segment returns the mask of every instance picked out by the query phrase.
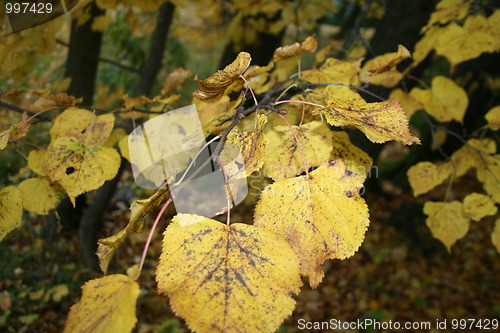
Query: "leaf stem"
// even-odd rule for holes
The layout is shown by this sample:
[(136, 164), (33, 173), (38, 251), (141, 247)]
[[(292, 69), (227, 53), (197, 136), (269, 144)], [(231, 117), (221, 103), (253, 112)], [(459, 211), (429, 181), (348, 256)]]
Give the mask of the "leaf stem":
[(292, 102), (306, 104), (323, 108), (326, 106), (310, 102), (298, 100), (280, 100), (282, 101), (273, 102), (269, 103), (270, 106), (274, 106), (285, 103), (294, 103)]
[(145, 260), (148, 248), (152, 239), (153, 234), (161, 217), (166, 209), (172, 201), (173, 193), (170, 193), (172, 197), (167, 200), (162, 207), (155, 220), (152, 226), (146, 242), (144, 247), (139, 266), (137, 275), (134, 280), (137, 280), (141, 273)]

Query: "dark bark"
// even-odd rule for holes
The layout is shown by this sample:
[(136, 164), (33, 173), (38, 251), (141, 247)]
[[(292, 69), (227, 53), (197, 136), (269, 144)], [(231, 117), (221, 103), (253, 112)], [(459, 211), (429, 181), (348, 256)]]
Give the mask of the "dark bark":
[(168, 33), (172, 20), (175, 7), (171, 2), (161, 4), (159, 11), (157, 22), (155, 29), (153, 33), (152, 40), (149, 51), (148, 58), (141, 73), (140, 83), (138, 87), (138, 95), (149, 95), (151, 92), (157, 77), (158, 73), (162, 67), (162, 61), (167, 39)]
[(95, 87), (95, 83), (98, 66), (98, 61), (101, 48), (102, 36), (102, 32), (92, 30), (91, 26), (93, 18), (104, 14), (104, 11), (97, 7), (94, 1), (88, 5), (90, 9), (91, 18), (85, 24), (78, 26), (76, 19), (73, 19), (71, 29), (71, 36), (65, 73), (65, 77), (71, 77), (71, 83), (68, 89), (68, 94), (83, 98), (83, 104), (88, 106), (92, 105)]

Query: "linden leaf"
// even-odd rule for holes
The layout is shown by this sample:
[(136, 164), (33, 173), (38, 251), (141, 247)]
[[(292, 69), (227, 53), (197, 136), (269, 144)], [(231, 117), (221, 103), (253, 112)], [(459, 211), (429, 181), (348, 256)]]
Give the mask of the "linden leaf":
[[(230, 101), (230, 97), (226, 95), (221, 97), (219, 101), (212, 103), (206, 103), (202, 102), (199, 104), (197, 106), (199, 118), (205, 135), (215, 134), (219, 133), (230, 125), (230, 122), (225, 122), (223, 125), (222, 122), (230, 117), (234, 112), (237, 105), (234, 101)], [(240, 99), (237, 100), (240, 102)]]
[(309, 277), (309, 284), (314, 288), (320, 283), (324, 275), (321, 266), (326, 259), (344, 259), (353, 255), (362, 244), (366, 230), (369, 224), (368, 208), (364, 200), (357, 192), (362, 186), (361, 177), (347, 170), (342, 161), (331, 161), (310, 173), (310, 178), (303, 176), (282, 180), (269, 185), (261, 194), (260, 199), (255, 210), (255, 226), (268, 229), (286, 238), (298, 254), (301, 266), (301, 274)]
[(240, 76), (248, 67), (251, 61), (251, 57), (249, 53), (244, 52), (240, 52), (234, 61), (223, 69), (218, 71), (208, 78), (204, 80), (199, 80), (196, 74), (195, 80), (201, 88), (193, 93), (193, 96), (205, 102), (217, 102), (224, 94), (227, 87), (236, 80), (240, 78)]
[[(292, 177), (305, 171), (304, 166), (304, 162), (296, 141), (288, 126), (276, 126), (266, 133), (266, 137), (269, 141), (268, 145), (267, 152), (264, 158), (264, 174), (274, 180), (279, 180)], [(332, 140), (332, 132), (325, 122), (318, 121), (314, 121), (298, 126), (292, 126), (300, 144), (308, 167), (312, 167), (321, 165), (329, 158), (332, 148), (331, 144)]]
[(54, 182), (59, 182), (66, 191), (70, 199), (74, 203), (75, 197), (81, 194), (101, 187), (105, 181), (115, 177), (119, 168), (121, 161), (120, 156), (115, 149), (99, 146), (86, 146), (73, 137), (61, 137), (50, 145), (46, 155), (44, 164), (45, 170), (49, 178)]
[(422, 33), (426, 31), (433, 25), (438, 24), (444, 24), (450, 21), (455, 20), (460, 20), (464, 18), (468, 12), (471, 3), (469, 1), (455, 0), (441, 0), (436, 6), (436, 10), (432, 13), (430, 18), (426, 26), (422, 29)]
[(161, 95), (165, 95), (172, 91), (186, 81), (192, 74), (191, 70), (186, 70), (180, 67), (168, 74), (168, 75), (163, 83), (161, 91)]
[(22, 195), (18, 188), (11, 186), (7, 186), (7, 187), (0, 189), (0, 242), (10, 232), (16, 228), (20, 226), (22, 219)]
[(291, 45), (280, 47), (276, 49), (273, 55), (273, 61), (277, 62), (288, 58), (308, 52), (314, 52), (317, 48), (318, 44), (314, 37), (309, 36), (300, 44), (297, 42)]
[(488, 112), (485, 116), (486, 120), (488, 121), (488, 125), (492, 130), (496, 130), (500, 129), (500, 106), (496, 106), (488, 111)]
[(399, 88), (392, 90), (389, 96), (390, 98), (394, 98), (398, 99), (400, 104), (403, 108), (405, 112), (408, 119), (411, 119), (411, 116), (418, 110), (424, 109), (423, 108), (423, 106), (421, 102), (417, 99), (413, 97)]
[(65, 137), (73, 137), (83, 144), (88, 145), (101, 145), (105, 143), (112, 131), (114, 124), (115, 118), (113, 114), (108, 114), (96, 116), (95, 113), (87, 110), (74, 107), (70, 107), (55, 118), (53, 125), (50, 131), (51, 137), (51, 142), (55, 142), (58, 138)]
[(51, 209), (56, 208), (61, 198), (48, 179), (44, 177), (45, 178), (29, 178), (20, 183), (18, 187), (22, 194), (23, 208), (28, 211), (41, 215), (47, 215)]
[(358, 74), (361, 69), (360, 64), (362, 59), (355, 62), (349, 62), (340, 60), (333, 58), (328, 58), (322, 66), (318, 69), (303, 71), (301, 74), (301, 79), (313, 83), (336, 83), (350, 85), (357, 85), (359, 82)]
[(140, 292), (139, 285), (132, 279), (125, 275), (118, 274), (101, 277), (87, 282), (82, 288), (82, 296), (80, 301), (76, 304), (72, 306), (65, 327), (64, 332), (87, 332), (97, 333), (101, 332), (105, 333), (112, 332), (131, 332), (137, 322), (136, 313), (136, 302)]
[(44, 163), (46, 152), (45, 150), (33, 150), (29, 153), (28, 158), (28, 165), (31, 170), (41, 176), (46, 176), (46, 173), (44, 169)]
[(409, 182), (413, 190), (415, 196), (417, 196), (428, 192), (436, 187), (440, 185), (447, 180), (451, 173), (451, 165), (447, 163), (435, 164), (426, 161), (424, 162), (420, 162), (409, 169), (407, 173)]
[(495, 204), (491, 198), (485, 195), (477, 193), (471, 193), (464, 198), (463, 203), (463, 211), (465, 215), (475, 221), (480, 221), (483, 217), (497, 214), (497, 208)]
[(494, 229), (491, 235), (492, 242), (496, 248), (498, 253), (500, 253), (500, 218), (496, 220)]
[(455, 176), (458, 177), (463, 176), (469, 169), (474, 168), (481, 169), (485, 169), (485, 166), (483, 158), (479, 158), (478, 151), (484, 152), (486, 154), (494, 154), (496, 151), (496, 145), (494, 141), (488, 137), (483, 139), (472, 139), (468, 140), (466, 145), (463, 146), (453, 153), (451, 157), (451, 162), (454, 168)]
[(159, 293), (169, 294), (171, 307), (176, 314), (184, 318), (188, 326), (195, 332), (272, 332), (277, 330), (282, 321), (292, 313), (295, 305), (292, 295), (297, 294), (302, 283), (300, 277), (297, 257), (290, 245), (282, 238), (268, 230), (245, 224), (234, 223), (229, 226), (208, 218), (199, 222), (200, 216), (183, 214), (183, 219), (192, 219), (198, 223), (180, 227), (178, 221), (179, 217), (175, 217), (164, 233), (163, 248), (156, 274)]
[[(240, 161), (234, 161), (230, 158), (227, 150), (231, 145), (225, 147), (220, 154), (220, 158), (224, 163), (224, 168), (229, 177), (235, 179), (243, 178), (249, 176), (254, 172), (260, 169), (264, 162), (268, 141), (263, 132), (264, 125), (267, 121), (267, 116), (258, 114), (257, 119), (257, 125), (254, 131), (243, 130), (231, 131), (227, 138), (227, 143), (230, 143), (238, 147), (241, 154), (242, 160)], [(242, 164), (245, 166), (244, 171), (237, 165)]]
[(424, 212), (428, 217), (426, 220), (426, 224), (430, 229), (433, 236), (441, 241), (445, 245), (449, 252), (451, 252), (451, 246), (458, 240), (465, 236), (470, 226), (470, 219), (463, 214), (462, 207), (462, 203), (458, 201), (448, 202), (433, 202), (427, 201), (424, 206)]
[(477, 178), (483, 185), (484, 190), (492, 197), (495, 202), (500, 203), (500, 154), (491, 156), (487, 155), (483, 156), (480, 160), (481, 166), (477, 168), (476, 172)]
[(20, 124), (15, 124), (0, 132), (0, 150), (3, 150), (7, 145), (9, 141), (10, 135), (14, 128), (18, 126)]
[(360, 74), (362, 82), (365, 82), (369, 80), (370, 75), (374, 74), (378, 74), (386, 72), (392, 69), (404, 60), (410, 58), (411, 55), (407, 48), (402, 45), (398, 45), (398, 51), (384, 54), (376, 57), (366, 62)]
[(432, 81), (432, 89), (423, 90), (419, 88), (413, 88), (410, 93), (410, 96), (420, 101), (423, 105), (426, 111), (436, 119), (441, 122), (447, 122), (453, 120), (460, 122), (463, 122), (463, 117), (468, 106), (468, 96), (464, 89), (460, 87), (452, 80), (443, 76), (435, 76)]
[(130, 205), (131, 213), (129, 222), (126, 227), (114, 235), (109, 237), (98, 240), (98, 248), (96, 253), (99, 259), (99, 264), (104, 274), (106, 274), (111, 260), (117, 249), (131, 233), (141, 233), (146, 217), (162, 203), (169, 193), (166, 189), (160, 189), (147, 199), (140, 200), (136, 200)]
[(415, 143), (419, 144), (420, 140), (410, 134), (408, 127), (408, 121), (404, 111), (401, 107), (396, 99), (391, 99), (381, 102), (367, 103), (363, 101), (347, 100), (329, 100), (326, 107), (314, 110), (313, 114), (322, 113), (330, 125), (337, 126), (346, 126), (350, 125), (354, 126), (362, 131), (370, 141), (377, 143), (382, 143), (391, 140), (396, 140), (406, 145)]
[(361, 181), (364, 181), (368, 176), (370, 172), (370, 168), (373, 164), (373, 161), (369, 155), (361, 149), (352, 144), (347, 133), (345, 132), (332, 132), (333, 138), (333, 148), (330, 156), (332, 160), (342, 160), (348, 170), (361, 176)]

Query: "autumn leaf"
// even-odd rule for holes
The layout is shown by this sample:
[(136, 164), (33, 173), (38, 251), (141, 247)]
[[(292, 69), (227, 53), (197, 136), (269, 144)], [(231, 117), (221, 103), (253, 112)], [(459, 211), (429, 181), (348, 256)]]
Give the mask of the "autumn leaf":
[(406, 145), (415, 143), (419, 144), (421, 140), (411, 135), (408, 129), (408, 121), (404, 111), (401, 107), (396, 99), (390, 99), (383, 102), (366, 103), (366, 102), (351, 100), (339, 100), (333, 99), (328, 101), (327, 107), (317, 109), (312, 113), (323, 114), (330, 125), (337, 126), (346, 126), (350, 125), (354, 126), (362, 131), (370, 141), (377, 143), (381, 143), (392, 140), (396, 140)]
[(468, 96), (464, 89), (460, 87), (452, 80), (443, 76), (435, 76), (432, 81), (432, 85), (431, 89), (423, 90), (419, 88), (413, 88), (410, 92), (410, 96), (420, 101), (423, 105), (426, 111), (436, 119), (441, 122), (447, 122), (453, 120), (460, 122), (463, 122), (463, 117), (468, 106)]
[(359, 83), (358, 73), (359, 73), (361, 69), (360, 64), (362, 60), (351, 62), (344, 61), (333, 58), (328, 58), (322, 66), (318, 69), (302, 71), (301, 75), (301, 79), (311, 83), (330, 83), (351, 85), (355, 85)]
[(428, 192), (441, 184), (448, 179), (452, 171), (450, 163), (446, 163), (434, 164), (435, 163), (424, 161), (426, 162), (420, 162), (409, 169), (407, 173), (409, 182), (413, 190), (415, 196), (417, 196)]
[(321, 266), (326, 259), (344, 259), (353, 255), (362, 244), (366, 230), (369, 224), (368, 208), (364, 200), (357, 192), (362, 186), (361, 177), (347, 170), (342, 161), (331, 161), (310, 173), (310, 178), (303, 176), (278, 181), (268, 186), (262, 193), (255, 210), (255, 226), (268, 229), (284, 237), (292, 246), (299, 256), (301, 267), (301, 274), (309, 277), (310, 287), (316, 287), (321, 281), (324, 275)]
[(481, 166), (476, 169), (477, 178), (483, 185), (484, 190), (490, 195), (495, 202), (500, 203), (500, 153), (492, 156), (488, 155), (483, 156), (481, 160)]
[(422, 29), (422, 33), (426, 31), (433, 25), (440, 24), (444, 24), (449, 22), (453, 20), (460, 20), (464, 18), (468, 12), (470, 4), (470, 1), (454, 0), (441, 0), (436, 6), (436, 10), (431, 13), (431, 16), (426, 26)]
[(448, 202), (433, 202), (427, 201), (424, 206), (424, 214), (427, 215), (426, 223), (434, 237), (440, 240), (446, 247), (449, 252), (451, 252), (451, 246), (458, 240), (464, 237), (469, 229), (470, 223), (470, 219), (463, 214), (462, 203), (458, 201)]
[(364, 181), (368, 176), (370, 172), (370, 168), (373, 164), (373, 161), (369, 155), (361, 149), (352, 144), (347, 133), (335, 131), (336, 132), (332, 132), (333, 138), (332, 151), (330, 157), (333, 160), (342, 160), (348, 170), (361, 176), (361, 181)]
[(129, 277), (124, 275), (117, 274), (102, 277), (87, 282), (82, 288), (82, 296), (80, 301), (71, 307), (64, 332), (81, 332), (96, 333), (101, 332), (105, 333), (112, 332), (131, 332), (137, 322), (136, 313), (136, 302), (140, 292), (139, 285)]
[(390, 98), (394, 98), (398, 99), (400, 104), (403, 108), (405, 112), (408, 119), (411, 119), (412, 115), (417, 111), (423, 109), (423, 105), (420, 101), (409, 94), (405, 92), (402, 89), (398, 88), (392, 90), (389, 96)]
[(6, 129), (0, 132), (0, 150), (3, 150), (7, 145), (8, 144), (11, 132), (13, 131), (15, 127), (13, 126), (18, 126), (18, 124), (17, 124), (10, 126)]
[(106, 180), (110, 180), (117, 174), (121, 161), (120, 156), (115, 149), (99, 146), (90, 145), (86, 146), (73, 137), (61, 137), (50, 145), (46, 155), (44, 164), (46, 173), (53, 182), (59, 182), (64, 188), (73, 203), (76, 196), (83, 193), (96, 189), (103, 185)]
[(398, 45), (398, 49), (397, 52), (393, 52), (378, 56), (366, 62), (360, 73), (360, 78), (362, 82), (369, 82), (376, 85), (381, 85), (389, 88), (394, 86), (403, 78), (403, 74), (396, 70), (395, 66), (402, 62), (402, 61), (411, 57), (410, 52), (402, 45)]
[[(279, 180), (292, 177), (305, 171), (304, 166), (304, 162), (296, 141), (288, 126), (276, 126), (266, 133), (266, 137), (269, 142), (266, 154), (264, 158), (264, 174), (274, 180)], [(300, 144), (308, 167), (312, 167), (321, 165), (329, 158), (331, 150), (332, 133), (325, 122), (315, 121), (298, 126), (292, 126)]]
[(497, 214), (497, 208), (495, 204), (491, 198), (483, 194), (477, 193), (471, 193), (464, 198), (463, 203), (463, 211), (465, 215), (475, 221), (480, 221), (483, 217)]
[(186, 70), (180, 67), (178, 68), (168, 74), (164, 82), (163, 83), (161, 91), (161, 95), (163, 96), (167, 94), (172, 91), (186, 81), (192, 74), (191, 70)]
[(456, 178), (462, 176), (471, 168), (481, 169), (485, 169), (484, 158), (479, 157), (479, 152), (482, 152), (486, 154), (494, 154), (496, 151), (496, 145), (494, 141), (490, 138), (485, 138), (481, 139), (469, 139), (466, 144), (454, 152), (451, 157), (451, 161)]
[(485, 116), (486, 120), (488, 121), (488, 125), (492, 130), (496, 130), (500, 129), (500, 106), (496, 106), (488, 111), (488, 112)]
[[(214, 220), (208, 219), (182, 227), (178, 224), (178, 217), (175, 217), (164, 233), (162, 252), (156, 274), (159, 292), (170, 296), (170, 303), (174, 312), (185, 319), (188, 326), (195, 332), (274, 332), (284, 319), (292, 313), (295, 305), (292, 295), (297, 294), (302, 283), (300, 279), (297, 257), (293, 250), (285, 240), (268, 230), (245, 224), (235, 223), (228, 226)], [(182, 218), (200, 220), (200, 216), (188, 215)]]
[(114, 126), (115, 118), (113, 114), (107, 114), (96, 116), (95, 113), (87, 110), (74, 107), (70, 107), (55, 118), (53, 125), (50, 131), (51, 137), (51, 142), (56, 142), (58, 138), (67, 137), (71, 137), (75, 138), (81, 143), (87, 145), (101, 145), (105, 143), (111, 133)]
[(276, 62), (298, 55), (308, 52), (314, 52), (317, 48), (318, 44), (314, 37), (309, 36), (301, 43), (296, 42), (296, 43), (276, 49), (273, 55), (273, 61)]
[(23, 209), (41, 215), (47, 215), (51, 209), (55, 209), (59, 202), (62, 196), (62, 193), (58, 193), (47, 178), (43, 177), (44, 178), (29, 178), (20, 183), (18, 187), (22, 194)]
[(97, 255), (99, 259), (99, 264), (104, 274), (106, 274), (111, 260), (119, 246), (125, 241), (129, 234), (134, 233), (138, 233), (142, 230), (146, 217), (162, 203), (170, 192), (165, 189), (159, 189), (149, 198), (141, 200), (135, 200), (130, 207), (131, 213), (129, 222), (126, 227), (114, 235), (106, 238), (99, 239), (98, 244)]
[[(241, 178), (245, 178), (261, 168), (264, 162), (264, 158), (268, 145), (268, 141), (263, 131), (264, 124), (267, 122), (267, 116), (258, 114), (257, 119), (257, 123), (254, 131), (242, 130), (235, 130), (231, 131), (227, 138), (226, 142), (233, 145), (226, 145), (224, 149), (221, 151), (220, 158), (224, 165), (224, 170), (230, 178), (236, 179)], [(238, 146), (238, 152), (243, 159), (240, 161), (234, 161), (229, 157), (235, 154), (228, 153), (228, 148)], [(244, 164), (244, 169), (241, 168), (240, 164)]]
[(196, 74), (195, 80), (201, 88), (193, 93), (193, 96), (205, 102), (216, 102), (223, 96), (226, 89), (231, 83), (240, 78), (240, 76), (248, 67), (251, 61), (251, 55), (245, 52), (240, 52), (234, 61), (223, 69), (218, 71), (208, 78), (204, 80), (199, 80)]
[(0, 243), (6, 235), (10, 232), (16, 228), (20, 226), (22, 219), (22, 196), (21, 191), (16, 187), (12, 186), (8, 186), (0, 189)]
[(46, 150), (33, 150), (29, 153), (28, 158), (28, 165), (31, 170), (41, 176), (46, 176), (46, 173), (44, 169), (44, 164), (46, 152)]
[(496, 220), (493, 232), (492, 231), (491, 236), (492, 242), (499, 253), (500, 253), (500, 218)]

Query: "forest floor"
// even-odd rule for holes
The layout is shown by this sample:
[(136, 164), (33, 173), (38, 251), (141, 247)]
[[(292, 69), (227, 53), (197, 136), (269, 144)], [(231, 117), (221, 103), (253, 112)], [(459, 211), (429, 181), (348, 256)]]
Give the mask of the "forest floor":
[[(311, 289), (305, 280), (294, 312), (280, 327), (279, 332), (328, 332), (334, 329), (301, 329), (301, 323), (344, 321), (348, 322), (367, 319), (396, 323), (429, 323), (432, 329), (399, 330), (403, 332), (451, 332), (453, 320), (468, 319), (500, 319), (500, 257), (491, 242), (490, 234), (493, 228), (494, 217), (473, 223), (467, 235), (453, 246), (450, 254), (438, 240), (434, 239), (426, 226), (421, 203), (409, 194), (396, 189), (392, 194), (368, 193), (365, 197), (370, 208), (371, 223), (362, 246), (354, 256), (346, 260), (327, 261), (324, 266), (325, 278), (317, 289)], [(7, 236), (0, 245), (0, 332), (59, 332), (63, 330), (70, 307), (78, 301), (81, 295), (81, 287), (86, 281), (102, 276), (89, 270), (83, 262), (78, 236), (75, 232), (65, 231), (44, 236), (45, 220), (25, 214), (25, 225)], [(137, 310), (138, 322), (134, 332), (189, 332), (182, 319), (177, 319), (170, 309), (167, 297), (157, 295), (155, 288), (154, 271), (161, 248), (161, 229), (157, 231), (139, 282), (141, 289)], [(127, 268), (138, 262), (149, 230), (149, 224), (142, 233), (132, 236), (121, 246), (110, 267), (110, 273), (125, 273)], [(128, 221), (128, 205), (118, 201), (107, 215), (101, 236), (108, 236), (122, 229)], [(242, 206), (233, 216), (234, 220), (251, 218), (252, 210)], [(362, 329), (340, 330), (344, 332), (390, 332), (398, 330), (380, 330), (369, 327)], [(435, 320), (446, 320), (447, 330), (437, 329)], [(164, 218), (163, 229), (168, 220)], [(480, 329), (467, 330), (473, 332)]]

